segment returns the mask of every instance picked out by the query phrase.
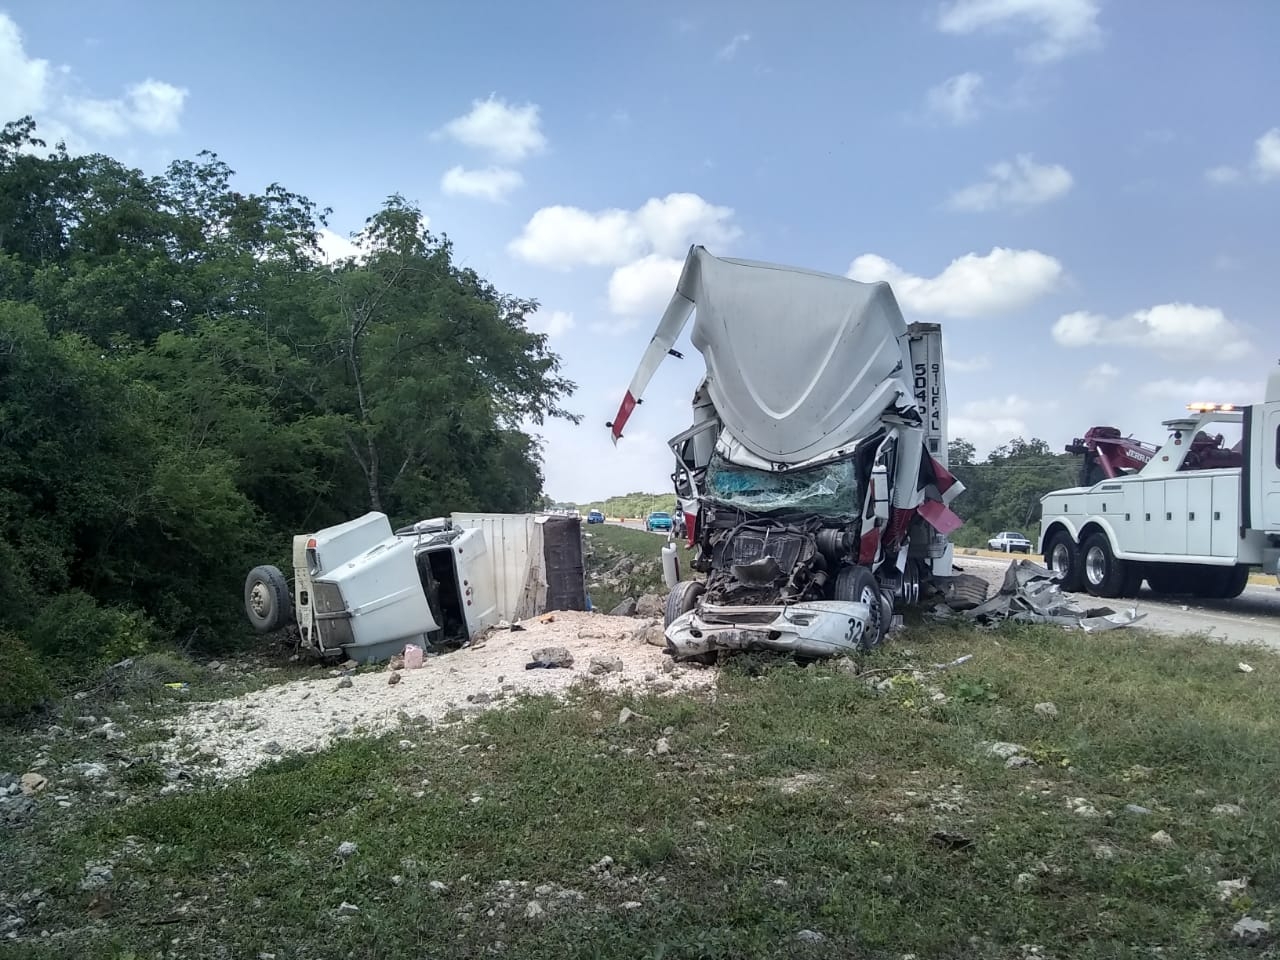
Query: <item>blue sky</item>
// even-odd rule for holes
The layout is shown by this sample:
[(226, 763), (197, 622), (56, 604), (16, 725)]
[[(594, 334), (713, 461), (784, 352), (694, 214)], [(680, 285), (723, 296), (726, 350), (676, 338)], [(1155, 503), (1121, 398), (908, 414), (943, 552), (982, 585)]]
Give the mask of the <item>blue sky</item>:
[(231, 163), (248, 189), (278, 181), (333, 209), (334, 250), (392, 191), (406, 194), (455, 242), (459, 257), (505, 290), (541, 301), (539, 320), (580, 388), (571, 405), (585, 421), (544, 430), (548, 493), (569, 500), (669, 487), (665, 439), (684, 428), (702, 364), (695, 350), (663, 366), (616, 449), (605, 431), (693, 241), (715, 252), (891, 281), (909, 319), (944, 323), (952, 433), (987, 449), (1017, 434), (1061, 444), (1098, 422), (1159, 441), (1159, 422), (1195, 400), (1254, 401), (1279, 354), (1276, 277), (1280, 275), (1280, 5), (1270, 0), (1127, 2), (1116, 0), (946, 0), (939, 2), (408, 4), (387, 3), (0, 3), (0, 115), (31, 114), (74, 149), (104, 151), (150, 170), (209, 147)]

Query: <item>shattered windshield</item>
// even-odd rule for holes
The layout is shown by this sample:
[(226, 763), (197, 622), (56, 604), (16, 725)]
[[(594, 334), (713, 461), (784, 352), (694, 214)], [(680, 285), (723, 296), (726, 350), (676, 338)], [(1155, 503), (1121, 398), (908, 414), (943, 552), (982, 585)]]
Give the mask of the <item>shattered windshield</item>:
[(774, 512), (805, 513), (828, 517), (843, 517), (858, 513), (857, 480), (854, 461), (849, 459), (786, 473), (764, 471), (732, 465), (716, 455), (709, 464), (706, 476), (707, 498), (724, 505), (756, 513)]

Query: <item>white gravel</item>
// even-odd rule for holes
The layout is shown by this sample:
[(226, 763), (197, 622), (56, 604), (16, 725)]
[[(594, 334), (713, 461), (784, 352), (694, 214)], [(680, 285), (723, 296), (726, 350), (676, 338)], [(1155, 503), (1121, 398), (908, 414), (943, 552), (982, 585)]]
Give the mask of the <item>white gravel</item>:
[[(165, 722), (174, 733), (164, 750), (170, 760), (197, 747), (213, 775), (227, 779), (242, 776), (259, 766), (296, 752), (313, 752), (345, 738), (375, 735), (401, 726), (406, 719), (425, 726), (436, 723), (454, 709), (479, 711), (496, 707), (517, 694), (564, 694), (573, 684), (587, 679), (610, 691), (662, 692), (706, 689), (714, 682), (715, 668), (680, 665), (674, 668), (664, 651), (633, 636), (647, 621), (592, 613), (555, 612), (553, 622), (525, 621), (521, 631), (494, 630), (473, 647), (426, 659), (421, 669), (400, 671), (400, 683), (388, 685), (389, 670), (380, 669), (351, 676), (352, 686), (339, 689), (338, 680), (320, 667), (316, 678), (269, 687), (234, 699), (194, 705), (182, 718)], [(524, 669), (533, 651), (546, 646), (565, 646), (575, 658), (571, 669)], [(587, 674), (593, 656), (621, 658), (623, 670), (596, 676)], [(468, 696), (486, 700), (481, 703), (469, 702)]]

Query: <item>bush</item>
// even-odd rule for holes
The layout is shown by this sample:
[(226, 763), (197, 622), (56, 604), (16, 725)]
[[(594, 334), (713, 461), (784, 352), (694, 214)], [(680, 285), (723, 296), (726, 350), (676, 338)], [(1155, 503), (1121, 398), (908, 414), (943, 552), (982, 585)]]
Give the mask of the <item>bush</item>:
[(78, 589), (48, 598), (25, 633), (26, 644), (50, 664), (55, 674), (74, 680), (92, 676), (103, 666), (146, 653), (157, 640), (157, 632), (153, 624), (139, 612), (117, 607), (101, 607), (87, 594)]
[(54, 694), (54, 687), (30, 649), (15, 634), (0, 631), (0, 664), (4, 665), (0, 672), (0, 717), (12, 718), (27, 713), (39, 706)]

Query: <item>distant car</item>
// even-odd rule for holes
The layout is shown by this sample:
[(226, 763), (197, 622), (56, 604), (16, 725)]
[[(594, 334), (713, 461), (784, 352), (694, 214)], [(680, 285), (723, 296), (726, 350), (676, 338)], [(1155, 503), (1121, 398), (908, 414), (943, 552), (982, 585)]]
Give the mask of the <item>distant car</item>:
[(605, 519), (604, 515), (601, 511), (592, 509), (588, 512), (587, 519), (587, 524), (604, 523)]
[(665, 530), (670, 531), (673, 527), (673, 519), (669, 513), (661, 512), (652, 512), (647, 517), (645, 523), (646, 530), (650, 531)]
[(993, 550), (1009, 553), (1015, 552), (1030, 553), (1032, 549), (1032, 545), (1029, 539), (1017, 532), (1002, 532), (988, 541), (988, 547)]

